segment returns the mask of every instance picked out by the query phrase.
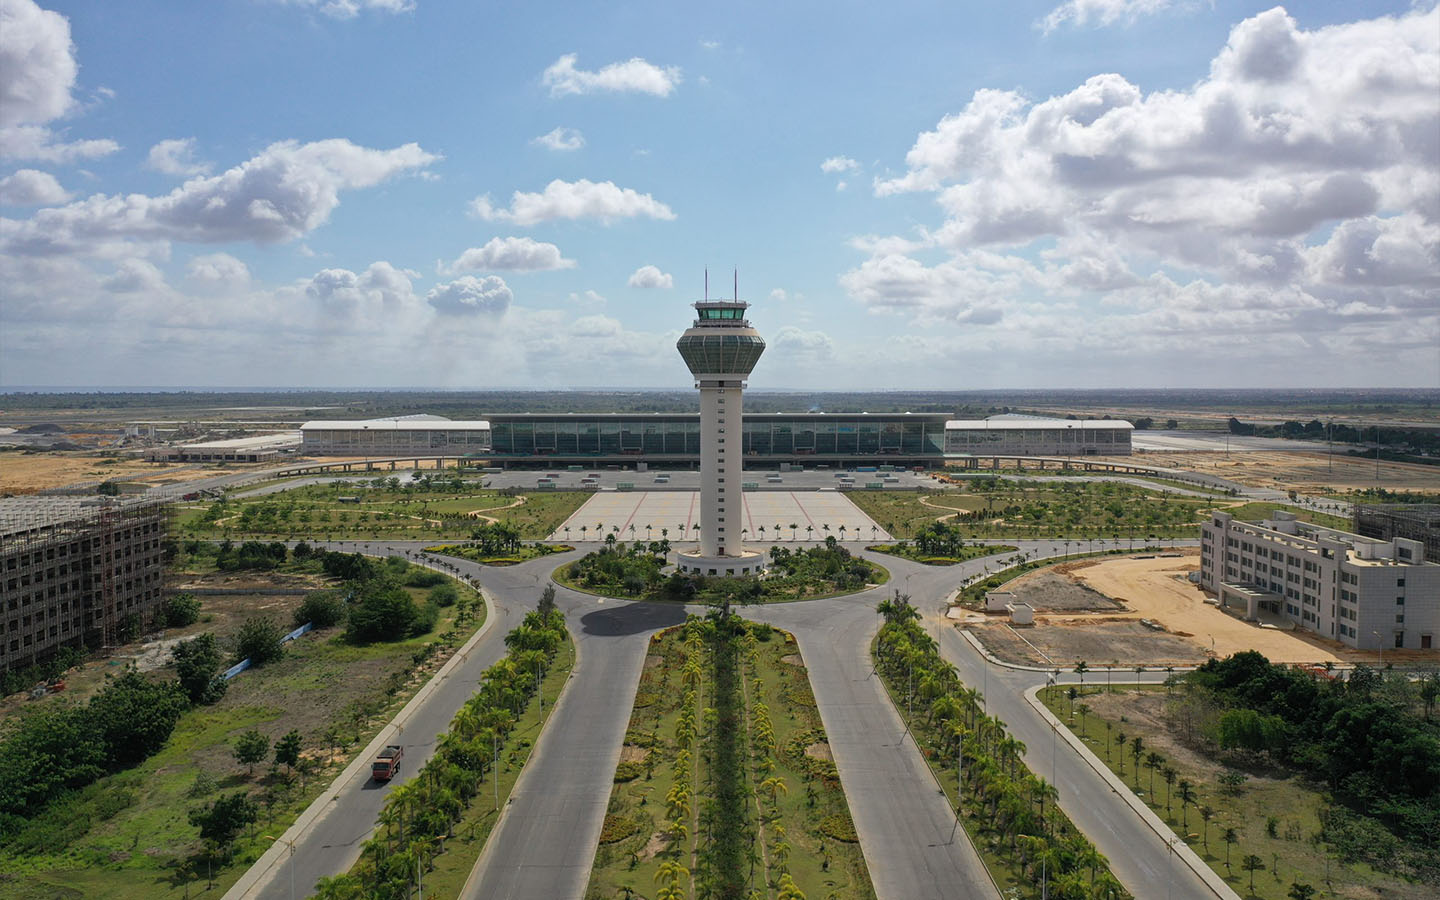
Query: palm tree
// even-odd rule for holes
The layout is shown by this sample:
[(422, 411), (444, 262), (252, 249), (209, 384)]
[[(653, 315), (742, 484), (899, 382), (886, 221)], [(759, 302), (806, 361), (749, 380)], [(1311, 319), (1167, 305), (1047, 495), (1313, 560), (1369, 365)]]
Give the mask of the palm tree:
[(1153, 798), (1155, 791), (1154, 782), (1156, 770), (1160, 768), (1166, 759), (1160, 754), (1152, 750), (1148, 754), (1146, 758), (1145, 765), (1150, 771), (1150, 793)]
[(792, 523), (789, 527), (792, 532), (792, 542), (796, 539), (798, 528), (799, 527), (797, 523)]
[(1224, 832), (1223, 839), (1226, 845), (1226, 856), (1225, 863), (1228, 873), (1230, 870), (1230, 849), (1234, 844), (1238, 842), (1238, 832), (1232, 827), (1227, 827)]
[(1166, 766), (1162, 770), (1162, 775), (1167, 785), (1167, 818), (1171, 813), (1172, 808), (1171, 804), (1172, 790), (1178, 776), (1177, 772), (1174, 768)]
[(563, 529), (566, 535), (566, 540), (569, 541), (571, 528), (567, 523)]
[(1130, 739), (1122, 732), (1117, 733), (1114, 738), (1115, 743), (1117, 744), (1120, 751), (1119, 756), (1119, 773), (1123, 778), (1124, 770), (1124, 754), (1125, 746)]
[(1179, 781), (1180, 797), (1182, 801), (1182, 829), (1188, 830), (1188, 817), (1187, 813), (1189, 804), (1195, 802), (1195, 797), (1192, 783), (1184, 778)]
[(814, 526), (807, 524), (806, 528), (807, 534), (807, 540), (813, 539), (812, 534), (813, 536)]
[(1141, 766), (1141, 759), (1144, 753), (1143, 737), (1137, 736), (1131, 741), (1131, 754), (1133, 758), (1134, 765), (1133, 770), (1136, 787), (1138, 791), (1138, 784)]
[(1265, 869), (1263, 859), (1257, 855), (1249, 854), (1242, 859), (1242, 868), (1250, 873), (1250, 893), (1254, 895), (1254, 875), (1255, 871)]
[(1216, 812), (1213, 808), (1207, 805), (1201, 805), (1198, 810), (1202, 819), (1202, 841), (1204, 849), (1208, 854), (1208, 824)]
[(1088, 664), (1083, 660), (1078, 660), (1074, 667), (1074, 672), (1080, 676), (1080, 683), (1083, 688), (1084, 676), (1089, 668)]
[(579, 527), (582, 534), (582, 542), (585, 540), (586, 534), (588, 530), (588, 526), (583, 524)]

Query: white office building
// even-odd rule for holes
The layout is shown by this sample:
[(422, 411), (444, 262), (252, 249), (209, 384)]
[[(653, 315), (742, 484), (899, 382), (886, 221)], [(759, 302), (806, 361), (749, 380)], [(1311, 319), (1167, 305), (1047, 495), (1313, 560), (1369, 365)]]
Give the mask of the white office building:
[(1217, 595), (1223, 607), (1244, 609), (1245, 618), (1256, 619), (1262, 610), (1274, 613), (1298, 627), (1358, 649), (1440, 649), (1440, 563), (1426, 560), (1422, 542), (1398, 537), (1384, 541), (1298, 521), (1293, 514), (1281, 511), (1259, 524), (1235, 520), (1229, 513), (1217, 512), (1202, 527), (1201, 586)]

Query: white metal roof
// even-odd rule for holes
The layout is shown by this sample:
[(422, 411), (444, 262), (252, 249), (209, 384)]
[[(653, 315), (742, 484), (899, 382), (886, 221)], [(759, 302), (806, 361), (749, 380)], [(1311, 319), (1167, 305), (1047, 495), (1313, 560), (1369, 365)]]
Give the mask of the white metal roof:
[(1133, 430), (1133, 425), (1127, 421), (1114, 419), (1086, 420), (1027, 418), (1006, 418), (1002, 420), (989, 419), (971, 420), (947, 420), (946, 430), (1043, 430), (1073, 428), (1121, 430)]
[(397, 431), (408, 430), (431, 431), (437, 430), (454, 431), (490, 431), (492, 426), (485, 420), (457, 421), (438, 416), (426, 415), (416, 415), (362, 420), (317, 420), (304, 423), (301, 427), (302, 432), (309, 430), (384, 430)]

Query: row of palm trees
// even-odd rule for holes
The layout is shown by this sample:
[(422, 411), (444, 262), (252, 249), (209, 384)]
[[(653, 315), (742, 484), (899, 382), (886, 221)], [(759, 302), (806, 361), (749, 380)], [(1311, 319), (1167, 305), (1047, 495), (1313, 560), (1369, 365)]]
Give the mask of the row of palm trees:
[(919, 613), (899, 591), (876, 607), (885, 620), (874, 652), (878, 670), (896, 697), (905, 699), (902, 711), (925, 754), (943, 768), (958, 768), (959, 813), (974, 836), (989, 840), (995, 853), (1031, 886), (1033, 897), (1045, 895), (1056, 900), (1118, 900), (1130, 896), (1109, 871), (1107, 859), (1077, 830), (1056, 804), (1056, 787), (1029, 771), (1022, 759), (1026, 745), (1008, 733), (1002, 720), (984, 713), (980, 692), (961, 683), (956, 668), (942, 659), (936, 642), (919, 626)]
[[(406, 900), (413, 885), (418, 888), (422, 870), (453, 834), (454, 827), (477, 796), (486, 777), (497, 778), (501, 752), (520, 717), (538, 692), (541, 681), (567, 636), (563, 615), (552, 607), (543, 612), (533, 611), (504, 639), (510, 653), (483, 673), (478, 689), (456, 714), (447, 733), (441, 737), (435, 754), (414, 779), (392, 787), (378, 820), (382, 830), (364, 845), (361, 858), (349, 873), (319, 880), (314, 894), (322, 900)], [(498, 785), (494, 804), (499, 804)]]

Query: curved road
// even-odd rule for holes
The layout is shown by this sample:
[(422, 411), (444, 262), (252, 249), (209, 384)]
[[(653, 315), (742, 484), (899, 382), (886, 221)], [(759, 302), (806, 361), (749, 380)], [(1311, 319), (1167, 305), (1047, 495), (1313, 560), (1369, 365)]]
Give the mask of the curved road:
[[(966, 682), (985, 691), (987, 706), (1027, 745), (1026, 762), (1040, 775), (1054, 774), (1062, 807), (1110, 860), (1116, 875), (1136, 897), (1170, 896), (1176, 900), (1213, 900), (1214, 894), (1183, 865), (1169, 863), (1164, 842), (1062, 740), (1052, 758), (1048, 726), (1024, 698), (1024, 690), (1046, 681), (1046, 673), (1014, 670), (987, 663), (937, 612), (959, 583), (996, 562), (993, 556), (950, 567), (929, 567), (890, 557), (874, 557), (892, 571), (890, 585), (847, 597), (740, 609), (743, 615), (787, 629), (797, 636), (877, 892), (880, 900), (921, 900), (998, 895), (870, 665), (869, 644), (880, 623), (873, 606), (895, 588), (909, 594), (939, 633), (942, 652)], [(559, 588), (556, 595), (578, 646), (576, 669), (463, 893), (466, 898), (579, 898), (583, 896), (649, 635), (684, 619), (684, 606), (607, 600)], [(407, 766), (396, 783), (414, 775), (434, 750), (435, 739), (473, 690), (479, 673), (504, 654), (503, 636), (536, 601), (552, 569), (588, 549), (501, 569), (446, 558), (459, 574), (478, 579), (489, 601), (491, 626), (444, 682), (412, 714), (404, 729)], [(310, 888), (319, 877), (348, 870), (369, 837), (388, 788), (376, 786), (362, 770), (295, 844), (295, 853), (270, 868), (265, 884), (230, 895), (282, 900), (289, 896), (290, 865), (297, 884)], [(419, 550), (416, 543), (345, 542), (332, 548), (380, 554)], [(1063, 554), (1064, 542), (1018, 541), (1021, 551), (1048, 557)]]

